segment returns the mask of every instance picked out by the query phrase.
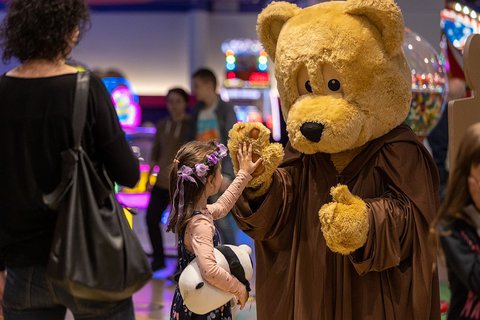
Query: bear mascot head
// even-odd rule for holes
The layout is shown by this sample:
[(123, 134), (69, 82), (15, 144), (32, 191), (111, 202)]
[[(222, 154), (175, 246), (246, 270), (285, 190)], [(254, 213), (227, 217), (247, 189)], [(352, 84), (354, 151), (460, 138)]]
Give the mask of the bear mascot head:
[(275, 63), (275, 72), (282, 104), (282, 110), (287, 122), (287, 128), (292, 146), (302, 153), (309, 154), (321, 152), (336, 153), (357, 148), (383, 135), (403, 122), (409, 111), (411, 96), (411, 74), (402, 50), (404, 27), (401, 11), (392, 1), (351, 0), (328, 2), (301, 10), (291, 3), (274, 3), (259, 15), (258, 32), (266, 51)]
[[(293, 4), (285, 2), (273, 2), (259, 15), (257, 28), (260, 40), (275, 65), (275, 74), (283, 112), (291, 146), (303, 154), (328, 153), (340, 157), (333, 159), (338, 171), (342, 170), (364, 145), (385, 134), (405, 121), (409, 111), (411, 98), (411, 72), (403, 52), (404, 25), (401, 11), (392, 0), (350, 0), (326, 2), (302, 9)], [(269, 178), (283, 158), (283, 150), (277, 145), (272, 145), (268, 143), (269, 131), (255, 124), (242, 123), (235, 126), (230, 135), (229, 147), (231, 152), (237, 152), (238, 143), (245, 141), (245, 132), (251, 132), (248, 141), (254, 144), (254, 151), (263, 157), (264, 163), (249, 185), (255, 191), (249, 190), (252, 197), (264, 194), (269, 186)], [(234, 159), (235, 169), (239, 163)]]

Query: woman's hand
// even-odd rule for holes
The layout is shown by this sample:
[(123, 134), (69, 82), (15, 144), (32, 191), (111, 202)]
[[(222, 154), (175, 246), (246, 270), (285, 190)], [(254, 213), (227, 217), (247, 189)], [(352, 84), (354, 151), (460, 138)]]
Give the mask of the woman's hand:
[(255, 162), (252, 161), (252, 144), (247, 145), (247, 143), (241, 143), (238, 150), (238, 154), (239, 168), (240, 170), (244, 170), (250, 174), (252, 174), (258, 167), (262, 162), (262, 158), (260, 158)]
[(238, 303), (240, 306), (240, 310), (243, 310), (248, 300), (249, 296), (249, 295), (248, 291), (247, 291), (245, 286), (243, 286), (239, 297), (237, 297), (238, 301)]

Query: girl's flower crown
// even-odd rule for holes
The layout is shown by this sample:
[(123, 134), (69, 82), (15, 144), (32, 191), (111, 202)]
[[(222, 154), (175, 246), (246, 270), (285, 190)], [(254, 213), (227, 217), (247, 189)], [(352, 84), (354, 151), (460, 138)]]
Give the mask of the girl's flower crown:
[[(212, 153), (207, 155), (205, 162), (194, 164), (193, 168), (184, 165), (177, 171), (179, 180), (184, 180), (190, 181), (196, 183), (193, 177), (193, 175), (197, 176), (201, 181), (202, 183), (206, 183), (205, 179), (211, 167), (213, 167), (223, 160), (227, 156), (228, 152), (227, 148), (223, 144), (217, 143), (217, 149)], [(173, 161), (178, 164), (180, 162), (176, 159)]]
[[(226, 157), (228, 153), (228, 149), (222, 144), (218, 143), (217, 148), (213, 153), (207, 155), (205, 162), (195, 164), (193, 167), (194, 168), (184, 165), (176, 172), (178, 177), (176, 190), (174, 194), (173, 201), (174, 203), (177, 196), (179, 197), (178, 212), (178, 216), (179, 220), (183, 214), (184, 202), (184, 182), (189, 181), (195, 183), (197, 186), (197, 183), (194, 177), (195, 175), (204, 185), (206, 182), (206, 177), (209, 170), (220, 162)], [(174, 162), (178, 164), (180, 163), (176, 158)]]

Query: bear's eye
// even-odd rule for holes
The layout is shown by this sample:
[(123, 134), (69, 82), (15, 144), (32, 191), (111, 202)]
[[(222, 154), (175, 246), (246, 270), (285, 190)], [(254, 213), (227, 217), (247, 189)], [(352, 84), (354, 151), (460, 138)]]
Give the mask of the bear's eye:
[(313, 93), (313, 90), (311, 86), (310, 80), (309, 80), (305, 82), (305, 88), (309, 93)]
[(332, 91), (336, 91), (340, 90), (341, 86), (340, 82), (336, 79), (331, 79), (328, 83), (328, 88)]

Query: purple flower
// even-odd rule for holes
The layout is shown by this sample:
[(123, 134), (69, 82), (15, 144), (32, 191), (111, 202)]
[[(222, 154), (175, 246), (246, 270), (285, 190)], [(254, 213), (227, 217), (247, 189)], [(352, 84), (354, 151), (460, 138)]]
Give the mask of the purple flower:
[(187, 166), (182, 166), (178, 172), (179, 179), (183, 181), (187, 180), (191, 182), (196, 183), (195, 179), (192, 177), (193, 171), (193, 169)]
[(199, 177), (205, 177), (207, 175), (209, 168), (206, 164), (200, 163), (199, 163), (195, 165), (196, 176), (197, 175)]
[(214, 166), (215, 166), (219, 161), (216, 155), (215, 154), (211, 154), (207, 156), (207, 161), (209, 165)]
[(218, 150), (219, 151), (217, 153), (219, 157), (223, 159), (224, 158), (227, 156), (228, 150), (225, 145), (221, 144), (217, 144)]

